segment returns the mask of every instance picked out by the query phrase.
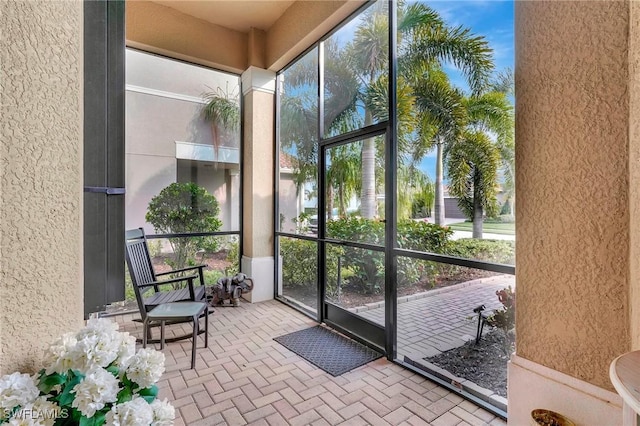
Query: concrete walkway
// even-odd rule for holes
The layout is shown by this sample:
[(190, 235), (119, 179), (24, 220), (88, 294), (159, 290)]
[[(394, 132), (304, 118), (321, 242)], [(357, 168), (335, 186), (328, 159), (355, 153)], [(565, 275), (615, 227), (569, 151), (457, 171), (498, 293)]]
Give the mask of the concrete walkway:
[[(483, 303), (488, 311), (502, 307), (495, 292), (509, 286), (515, 289), (515, 277), (510, 275), (497, 275), (454, 285), (452, 286), (406, 297), (399, 298), (398, 309), (398, 333), (397, 342), (398, 354), (414, 359), (419, 359), (436, 355), (442, 352), (461, 346), (467, 341), (476, 338), (477, 317), (472, 310)], [(376, 308), (357, 312), (357, 314), (379, 324), (384, 324), (384, 304)]]

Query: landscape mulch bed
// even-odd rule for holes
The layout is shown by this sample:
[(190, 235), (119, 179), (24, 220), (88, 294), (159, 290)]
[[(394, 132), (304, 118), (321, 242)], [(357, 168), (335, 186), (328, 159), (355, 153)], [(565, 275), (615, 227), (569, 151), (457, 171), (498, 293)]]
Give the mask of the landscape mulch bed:
[(507, 344), (502, 330), (493, 330), (483, 336), (477, 345), (474, 340), (469, 341), (462, 346), (442, 353), (436, 356), (423, 359), (442, 368), (454, 375), (468, 380), (484, 388), (489, 389), (501, 396), (507, 398), (507, 363), (509, 359), (509, 355), (513, 350), (513, 345), (510, 340)]

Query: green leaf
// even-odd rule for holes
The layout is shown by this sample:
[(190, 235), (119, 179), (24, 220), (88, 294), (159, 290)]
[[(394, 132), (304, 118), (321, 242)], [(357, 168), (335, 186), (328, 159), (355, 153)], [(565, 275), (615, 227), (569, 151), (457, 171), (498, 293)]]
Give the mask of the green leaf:
[(113, 365), (110, 366), (106, 368), (106, 370), (115, 376), (118, 377), (120, 370), (117, 366)]
[(157, 386), (156, 385), (152, 385), (152, 386), (148, 388), (140, 389), (138, 392), (139, 395), (149, 403), (152, 403), (156, 398), (158, 394), (159, 390)]
[(82, 426), (100, 426), (104, 424), (105, 422), (105, 413), (101, 411), (99, 411), (95, 413), (93, 417), (89, 418), (82, 416), (80, 419), (79, 425)]
[(76, 373), (72, 374), (70, 380), (67, 381), (62, 392), (57, 399), (60, 406), (70, 406), (75, 398), (75, 394), (71, 392), (75, 386), (81, 382), (84, 378), (84, 375), (80, 374), (76, 372)]
[(117, 403), (119, 404), (130, 401), (133, 397), (133, 393), (129, 387), (125, 387), (118, 393), (117, 398)]
[(41, 370), (39, 378), (39, 382), (38, 387), (41, 393), (46, 394), (50, 393), (53, 387), (65, 383), (66, 377), (57, 373), (54, 373), (50, 375), (45, 375), (43, 370)]

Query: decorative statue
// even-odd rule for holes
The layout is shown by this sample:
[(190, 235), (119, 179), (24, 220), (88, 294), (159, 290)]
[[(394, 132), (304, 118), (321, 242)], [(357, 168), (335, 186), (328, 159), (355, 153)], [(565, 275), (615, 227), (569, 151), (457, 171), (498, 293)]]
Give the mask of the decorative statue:
[(239, 273), (232, 277), (223, 277), (218, 280), (216, 285), (212, 289), (213, 292), (211, 304), (212, 306), (223, 305), (224, 300), (230, 300), (235, 308), (239, 303), (239, 299), (242, 293), (252, 291), (253, 287), (254, 287), (253, 280), (242, 273)]

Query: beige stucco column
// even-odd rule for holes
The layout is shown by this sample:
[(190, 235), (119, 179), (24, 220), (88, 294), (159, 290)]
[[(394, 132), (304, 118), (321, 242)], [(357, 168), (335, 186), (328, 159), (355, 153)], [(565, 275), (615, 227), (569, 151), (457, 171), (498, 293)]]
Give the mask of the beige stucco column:
[(273, 299), (274, 291), (273, 210), (274, 200), (273, 187), (274, 115), (275, 73), (270, 71), (252, 66), (242, 74), (242, 88), (244, 104), (243, 177), (243, 244), (242, 271), (254, 278), (255, 289), (247, 296), (251, 302)]
[(226, 180), (226, 197), (228, 204), (228, 216), (230, 219), (229, 229), (236, 230), (240, 228), (239, 221), (240, 216), (239, 213), (240, 197), (236, 194), (240, 194), (239, 190), (240, 178), (240, 171), (236, 169), (227, 169)]
[(0, 375), (19, 370), (26, 372), (40, 369), (43, 351), (48, 344), (65, 332), (79, 328), (83, 322), (82, 245), (82, 180), (83, 6), (81, 1), (1, 1), (0, 6), (0, 92), (0, 263)]
[(532, 408), (547, 408), (561, 412), (580, 425), (621, 424), (620, 398), (614, 392), (608, 376), (609, 363), (617, 356), (632, 349), (638, 349), (640, 268), (640, 228), (638, 215), (640, 203), (640, 152), (638, 70), (638, 5), (633, 1), (518, 1), (516, 5), (516, 115), (517, 225), (516, 229), (517, 273), (516, 355), (509, 366), (509, 424), (528, 424)]

